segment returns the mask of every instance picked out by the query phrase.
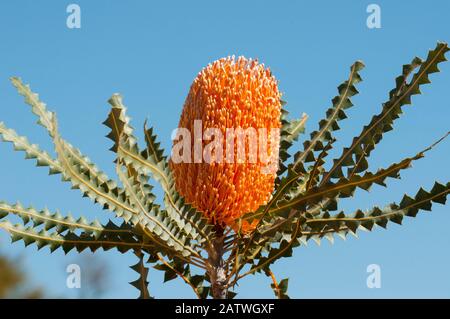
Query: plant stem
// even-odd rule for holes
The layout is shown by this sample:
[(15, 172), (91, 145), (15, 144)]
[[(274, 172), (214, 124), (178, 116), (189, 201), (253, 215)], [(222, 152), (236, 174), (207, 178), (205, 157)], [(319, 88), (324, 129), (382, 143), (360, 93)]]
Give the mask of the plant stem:
[(214, 299), (227, 299), (228, 295), (227, 278), (225, 263), (223, 259), (224, 249), (224, 242), (223, 229), (219, 229), (215, 232), (219, 236), (213, 240), (212, 247), (208, 251), (208, 260), (207, 271), (210, 279), (211, 285), (211, 292)]

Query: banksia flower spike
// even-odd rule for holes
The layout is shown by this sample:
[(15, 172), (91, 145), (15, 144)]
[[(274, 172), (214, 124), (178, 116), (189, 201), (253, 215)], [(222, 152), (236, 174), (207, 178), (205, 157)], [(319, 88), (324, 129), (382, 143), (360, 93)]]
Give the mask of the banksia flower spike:
[[(190, 147), (191, 153), (185, 162), (176, 163), (170, 161), (179, 193), (190, 203), (205, 214), (215, 224), (221, 226), (234, 226), (235, 221), (244, 214), (253, 211), (267, 202), (273, 190), (277, 169), (267, 170), (268, 160), (259, 156), (259, 151), (265, 151), (259, 145), (264, 138), (261, 134), (266, 134), (267, 148), (267, 157), (271, 158), (272, 163), (278, 163), (278, 153), (281, 107), (280, 94), (276, 80), (268, 68), (254, 60), (234, 56), (220, 59), (210, 64), (197, 75), (191, 87), (183, 108), (179, 124), (179, 128), (184, 128), (193, 133)], [(216, 146), (221, 148), (213, 154), (215, 161), (207, 161), (203, 152), (213, 140), (195, 140), (196, 120), (201, 129), (201, 134), (211, 128), (219, 129), (222, 137)], [(240, 158), (238, 137), (236, 133), (231, 139), (226, 137), (241, 129), (249, 133), (248, 128), (254, 129), (257, 139), (251, 140), (251, 133), (241, 137), (246, 138), (244, 147), (245, 151), (244, 158)], [(200, 152), (199, 160), (195, 158), (195, 149)], [(272, 132), (275, 136), (267, 136)]]
[[(378, 226), (384, 227), (391, 222), (401, 224), (404, 217), (415, 217), (420, 210), (430, 210), (435, 203), (445, 204), (450, 188), (450, 182), (436, 182), (429, 188), (420, 187), (414, 196), (405, 195), (396, 203), (348, 212), (332, 213), (338, 209), (339, 199), (353, 196), (357, 188), (367, 190), (374, 185), (386, 186), (387, 179), (395, 179), (446, 137), (449, 133), (431, 145), (386, 167), (373, 170), (369, 167), (368, 158), (386, 133), (393, 130), (394, 124), (415, 95), (420, 94), (423, 85), (430, 83), (430, 75), (439, 71), (438, 64), (446, 60), (447, 43), (438, 43), (425, 59), (416, 58), (404, 66), (380, 111), (336, 158), (328, 159), (335, 142), (334, 132), (340, 129), (339, 122), (347, 118), (346, 110), (353, 106), (351, 98), (358, 93), (357, 87), (364, 64), (358, 60), (351, 66), (348, 78), (338, 86), (338, 95), (332, 99), (325, 117), (303, 143), (303, 148), (290, 155), (295, 142), (304, 130), (306, 116), (290, 120), (282, 104), (277, 82), (269, 70), (255, 60), (230, 57), (213, 62), (201, 71), (193, 82), (183, 108), (170, 159), (164, 153), (153, 129), (144, 124), (145, 146), (139, 145), (121, 96), (115, 93), (108, 102), (112, 106), (104, 124), (109, 128), (108, 138), (112, 139), (117, 180), (109, 177), (59, 133), (56, 114), (50, 111), (34, 92), (18, 78), (11, 78), (12, 82), (50, 136), (55, 147), (56, 158), (0, 122), (1, 141), (11, 142), (16, 150), (25, 152), (27, 159), (36, 160), (38, 166), (48, 166), (50, 174), (59, 174), (85, 197), (101, 205), (123, 221), (119, 226), (110, 221), (104, 224), (81, 216), (77, 219), (41, 209), (0, 201), (0, 228), (9, 233), (14, 241), (23, 240), (26, 246), (35, 243), (38, 248), (49, 247), (51, 251), (61, 248), (66, 252), (115, 248), (122, 253), (132, 250), (138, 261), (131, 268), (139, 274), (139, 278), (130, 283), (140, 291), (140, 298), (151, 298), (148, 288), (148, 264), (163, 272), (165, 281), (180, 277), (191, 287), (198, 298), (232, 298), (235, 294), (232, 290), (239, 280), (251, 274), (262, 273), (269, 277), (276, 297), (287, 298), (288, 279), (277, 280), (270, 267), (281, 258), (291, 256), (295, 247), (304, 246), (310, 238), (318, 242), (324, 237), (332, 243), (336, 235), (342, 238), (362, 230), (371, 230)], [(159, 183), (163, 192), (162, 200), (157, 202), (152, 183)], [(16, 216), (23, 220), (13, 225)]]

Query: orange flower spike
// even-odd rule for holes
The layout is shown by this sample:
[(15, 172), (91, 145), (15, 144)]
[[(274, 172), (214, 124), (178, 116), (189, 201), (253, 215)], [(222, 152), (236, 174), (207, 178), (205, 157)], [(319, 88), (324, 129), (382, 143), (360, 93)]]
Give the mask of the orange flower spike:
[[(281, 104), (277, 81), (268, 69), (254, 60), (243, 58), (227, 57), (216, 61), (206, 67), (198, 74), (191, 87), (185, 102), (179, 123), (179, 128), (186, 128), (191, 134), (191, 152), (194, 153), (194, 120), (202, 120), (202, 134), (209, 128), (218, 128), (222, 134), (222, 161), (207, 163), (203, 157), (201, 163), (194, 163), (194, 155), (190, 154), (191, 162), (170, 162), (178, 192), (191, 204), (206, 215), (212, 222), (221, 227), (235, 227), (236, 219), (266, 203), (269, 199), (273, 190), (276, 173), (272, 171), (268, 172), (263, 169), (269, 164), (260, 159), (259, 141), (260, 135), (258, 129), (265, 128), (268, 135), (271, 129), (280, 129)], [(256, 162), (249, 162), (249, 152), (250, 148), (249, 141), (245, 138), (245, 159), (243, 163), (238, 162), (238, 152), (236, 137), (231, 142), (226, 139), (227, 129), (238, 129), (254, 128), (257, 133)], [(267, 156), (271, 156), (272, 161), (278, 162), (279, 132), (272, 145), (271, 139), (267, 137)], [(248, 231), (255, 227), (256, 223), (244, 224), (242, 231)], [(201, 139), (202, 151), (213, 140)], [(230, 162), (226, 156), (229, 151), (233, 152), (234, 159)]]

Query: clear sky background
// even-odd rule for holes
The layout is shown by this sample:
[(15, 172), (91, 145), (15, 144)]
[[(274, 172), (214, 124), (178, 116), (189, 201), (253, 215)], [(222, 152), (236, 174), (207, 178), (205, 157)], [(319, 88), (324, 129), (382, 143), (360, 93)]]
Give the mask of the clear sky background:
[[(108, 150), (112, 143), (104, 137), (109, 130), (101, 124), (108, 112), (107, 99), (115, 92), (122, 93), (139, 136), (145, 117), (155, 127), (166, 150), (171, 145), (170, 134), (175, 127), (191, 82), (202, 67), (219, 58), (233, 54), (256, 58), (271, 68), (288, 103), (287, 108), (292, 115), (309, 114), (308, 130), (314, 130), (336, 94), (336, 86), (347, 78), (350, 65), (359, 58), (367, 65), (362, 74), (364, 80), (358, 87), (361, 93), (353, 99), (355, 107), (348, 111), (349, 119), (342, 122), (335, 148), (341, 151), (381, 107), (401, 70), (415, 56), (425, 57), (438, 40), (450, 41), (450, 2), (446, 1), (187, 1), (152, 2), (148, 1), (78, 1), (81, 8), (81, 29), (67, 29), (66, 22), (68, 1), (1, 1), (0, 7), (0, 120), (49, 151), (53, 150), (50, 140), (43, 128), (36, 125), (35, 118), (7, 79), (14, 75), (21, 76), (57, 114), (62, 135), (78, 147), (111, 176), (115, 176), (112, 163), (115, 155)], [(360, 233), (359, 239), (336, 240), (334, 245), (324, 241), (320, 247), (313, 243), (297, 249), (293, 257), (279, 261), (273, 269), (279, 278), (290, 277), (289, 292), (293, 298), (330, 297), (348, 298), (435, 297), (450, 297), (450, 207), (435, 205), (433, 213), (424, 213), (413, 219), (407, 218), (403, 226), (389, 225), (388, 230), (378, 229), (371, 233)], [(404, 108), (405, 114), (396, 122), (394, 132), (388, 132), (369, 160), (373, 170), (417, 153), (449, 130), (450, 108), (448, 95), (450, 87), (450, 62), (440, 66), (442, 72), (431, 76), (432, 84), (424, 86), (422, 95), (413, 97), (413, 106)], [(23, 160), (23, 153), (13, 152), (11, 145), (2, 143), (0, 147), (0, 199), (54, 209), (106, 220), (113, 215), (103, 211), (61, 181), (59, 176), (47, 176), (47, 168), (35, 168), (33, 162)], [(402, 180), (388, 180), (389, 190), (375, 185), (369, 193), (358, 190), (355, 198), (341, 202), (341, 208), (350, 213), (356, 208), (368, 208), (401, 199), (404, 193), (414, 195), (420, 186), (430, 189), (436, 179), (446, 183), (449, 179), (450, 142), (446, 141), (402, 174)], [(65, 256), (61, 250), (51, 255), (47, 249), (37, 252), (35, 245), (25, 250), (22, 242), (11, 245), (7, 235), (0, 231), (0, 252), (20, 259), (34, 283), (47, 289), (50, 296), (76, 297), (78, 292), (66, 288), (66, 266), (77, 258), (75, 252)], [(111, 282), (105, 298), (135, 298), (138, 292), (127, 283), (137, 277), (128, 267), (136, 261), (134, 255), (111, 251), (97, 253), (99, 258), (111, 266)], [(161, 272), (150, 272), (150, 292), (157, 297), (195, 297), (179, 279), (163, 285)], [(262, 274), (243, 280), (238, 290), (240, 297), (273, 298), (269, 279)], [(381, 6), (382, 29), (368, 29), (366, 7), (373, 2)], [(374, 263), (381, 266), (381, 289), (368, 289), (366, 266)]]

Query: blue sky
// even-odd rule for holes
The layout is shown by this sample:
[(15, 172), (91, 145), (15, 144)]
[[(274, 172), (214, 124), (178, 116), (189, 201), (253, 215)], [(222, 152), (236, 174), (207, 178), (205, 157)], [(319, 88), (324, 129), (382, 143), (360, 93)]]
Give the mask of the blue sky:
[[(340, 152), (380, 108), (401, 71), (401, 67), (415, 56), (425, 57), (438, 40), (450, 41), (449, 2), (445, 1), (311, 1), (177, 1), (153, 3), (149, 1), (79, 1), (72, 1), (81, 6), (81, 29), (67, 29), (66, 22), (68, 1), (2, 1), (0, 5), (0, 120), (43, 148), (52, 151), (51, 141), (7, 79), (14, 75), (21, 76), (57, 114), (62, 135), (78, 147), (111, 176), (114, 176), (112, 152), (108, 151), (107, 128), (101, 124), (108, 112), (107, 100), (113, 93), (122, 92), (135, 128), (141, 128), (146, 117), (156, 129), (166, 149), (171, 145), (170, 134), (175, 127), (191, 82), (199, 70), (213, 60), (233, 54), (256, 58), (271, 68), (288, 103), (287, 108), (294, 117), (306, 112), (310, 117), (307, 128), (314, 131), (336, 93), (336, 86), (346, 78), (351, 64), (360, 58), (366, 65), (359, 88), (361, 93), (353, 99), (355, 107), (348, 111), (349, 119), (342, 122), (335, 148)], [(433, 211), (405, 221), (403, 226), (390, 225), (389, 229), (360, 234), (359, 239), (336, 240), (334, 246), (324, 241), (320, 247), (313, 243), (297, 249), (293, 257), (278, 262), (273, 269), (279, 278), (290, 277), (289, 292), (294, 298), (329, 297), (383, 298), (400, 297), (450, 297), (450, 256), (447, 248), (450, 244), (450, 208), (436, 205)], [(412, 106), (404, 107), (405, 114), (396, 122), (394, 132), (387, 133), (369, 160), (373, 170), (417, 153), (449, 130), (450, 107), (448, 96), (450, 81), (450, 62), (440, 66), (442, 72), (431, 76), (432, 84), (422, 88), (423, 95), (414, 97)], [(23, 160), (23, 154), (12, 151), (11, 145), (2, 143), (0, 147), (0, 199), (54, 209), (106, 220), (112, 215), (93, 205), (56, 176), (47, 177), (47, 169), (34, 167), (33, 162)], [(450, 148), (447, 140), (402, 174), (402, 180), (388, 180), (389, 190), (376, 185), (370, 192), (356, 191), (356, 197), (341, 203), (341, 208), (348, 212), (401, 199), (405, 192), (414, 195), (420, 186), (430, 189), (436, 179), (446, 183), (450, 178), (448, 166)], [(34, 283), (45, 287), (50, 295), (76, 297), (78, 292), (66, 288), (65, 266), (77, 259), (75, 252), (66, 256), (60, 251), (51, 255), (47, 249), (37, 252), (35, 247), (24, 249), (23, 242), (10, 245), (8, 235), (0, 232), (0, 252), (20, 259)], [(134, 255), (111, 251), (98, 253), (98, 258), (110, 265), (112, 276), (107, 298), (134, 298), (138, 293), (126, 283), (135, 279), (135, 274), (127, 267), (135, 262)], [(156, 297), (193, 297), (191, 291), (179, 280), (162, 285), (162, 273), (151, 271), (149, 288)], [(238, 291), (240, 297), (272, 298), (269, 279), (259, 274), (242, 281)], [(371, 2), (381, 6), (382, 29), (368, 29), (366, 8)], [(382, 285), (380, 289), (368, 289), (366, 266), (380, 264)]]

